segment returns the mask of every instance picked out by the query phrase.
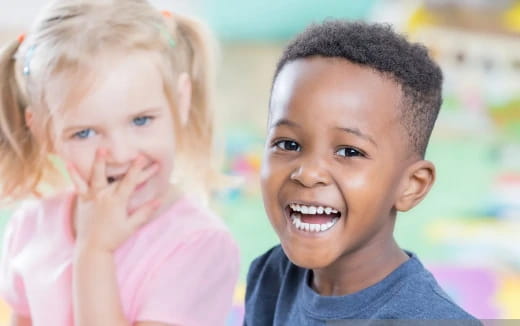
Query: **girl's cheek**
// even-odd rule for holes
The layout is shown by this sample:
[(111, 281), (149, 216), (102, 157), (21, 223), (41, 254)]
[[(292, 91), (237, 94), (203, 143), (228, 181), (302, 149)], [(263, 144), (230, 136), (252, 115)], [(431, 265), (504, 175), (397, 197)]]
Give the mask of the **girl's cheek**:
[(87, 180), (90, 175), (90, 171), (94, 162), (95, 154), (95, 150), (91, 150), (82, 146), (74, 145), (69, 145), (67, 144), (60, 148), (58, 155), (64, 162), (73, 164), (75, 168), (84, 180)]

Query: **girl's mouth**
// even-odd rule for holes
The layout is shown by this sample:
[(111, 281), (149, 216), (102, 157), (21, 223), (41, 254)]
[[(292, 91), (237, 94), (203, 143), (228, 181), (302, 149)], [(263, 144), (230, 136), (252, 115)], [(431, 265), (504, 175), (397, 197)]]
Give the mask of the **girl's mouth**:
[(306, 232), (325, 232), (333, 227), (341, 217), (341, 212), (338, 210), (332, 207), (324, 205), (319, 205), (317, 206), (294, 203), (287, 205), (286, 210), (293, 225), (299, 230)]
[[(111, 176), (107, 177), (107, 180), (108, 184), (111, 184), (120, 180), (123, 178), (123, 175), (119, 175), (121, 176)], [(148, 179), (137, 185), (135, 189), (136, 191), (141, 189), (145, 186), (149, 179)]]

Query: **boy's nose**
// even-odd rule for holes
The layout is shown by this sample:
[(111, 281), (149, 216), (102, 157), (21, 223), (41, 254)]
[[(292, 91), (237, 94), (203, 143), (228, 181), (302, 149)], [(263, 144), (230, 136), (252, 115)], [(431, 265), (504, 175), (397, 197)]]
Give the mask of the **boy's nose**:
[(327, 170), (320, 161), (316, 160), (308, 160), (297, 165), (293, 172), (291, 173), (290, 178), (294, 181), (300, 184), (305, 187), (313, 187), (319, 185), (328, 185), (330, 182), (330, 176)]

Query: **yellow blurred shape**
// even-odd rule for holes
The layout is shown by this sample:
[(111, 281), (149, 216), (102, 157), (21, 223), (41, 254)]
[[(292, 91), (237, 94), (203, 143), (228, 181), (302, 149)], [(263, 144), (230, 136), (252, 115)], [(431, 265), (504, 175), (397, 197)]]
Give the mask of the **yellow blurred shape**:
[(248, 155), (247, 158), (248, 163), (249, 163), (254, 170), (255, 171), (259, 171), (261, 166), (261, 158), (257, 155)]
[(0, 300), (0, 326), (7, 326), (9, 321), (10, 314), (10, 310), (6, 303)]
[(241, 281), (236, 287), (235, 289), (233, 302), (236, 304), (243, 304), (245, 299), (246, 286)]
[(520, 309), (518, 309), (520, 306), (520, 276), (507, 276), (502, 280), (500, 288), (498, 292), (497, 298), (499, 305), (503, 311), (503, 315), (502, 318), (513, 319), (520, 319)]
[(520, 2), (516, 2), (511, 8), (504, 13), (504, 23), (507, 28), (512, 30), (516, 32), (520, 32)]
[(408, 21), (407, 27), (408, 33), (413, 33), (415, 32), (422, 27), (426, 25), (431, 25), (435, 24), (435, 19), (433, 15), (423, 6), (420, 6), (410, 17)]

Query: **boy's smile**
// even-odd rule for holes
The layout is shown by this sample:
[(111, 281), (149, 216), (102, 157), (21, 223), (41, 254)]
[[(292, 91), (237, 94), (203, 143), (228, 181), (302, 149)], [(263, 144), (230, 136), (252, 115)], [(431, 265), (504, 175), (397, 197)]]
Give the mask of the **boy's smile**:
[(262, 170), (262, 189), (266, 211), (286, 253), (292, 262), (302, 267), (316, 269), (335, 266), (345, 255), (351, 258), (363, 256), (365, 260), (384, 253), (395, 244), (392, 236), (396, 210), (395, 204), (404, 189), (403, 181), (407, 176), (407, 167), (418, 159), (409, 148), (407, 135), (399, 120), (399, 107), (402, 103), (400, 87), (394, 81), (373, 70), (336, 58), (311, 57), (286, 64), (276, 79), (272, 93), (266, 150)]

